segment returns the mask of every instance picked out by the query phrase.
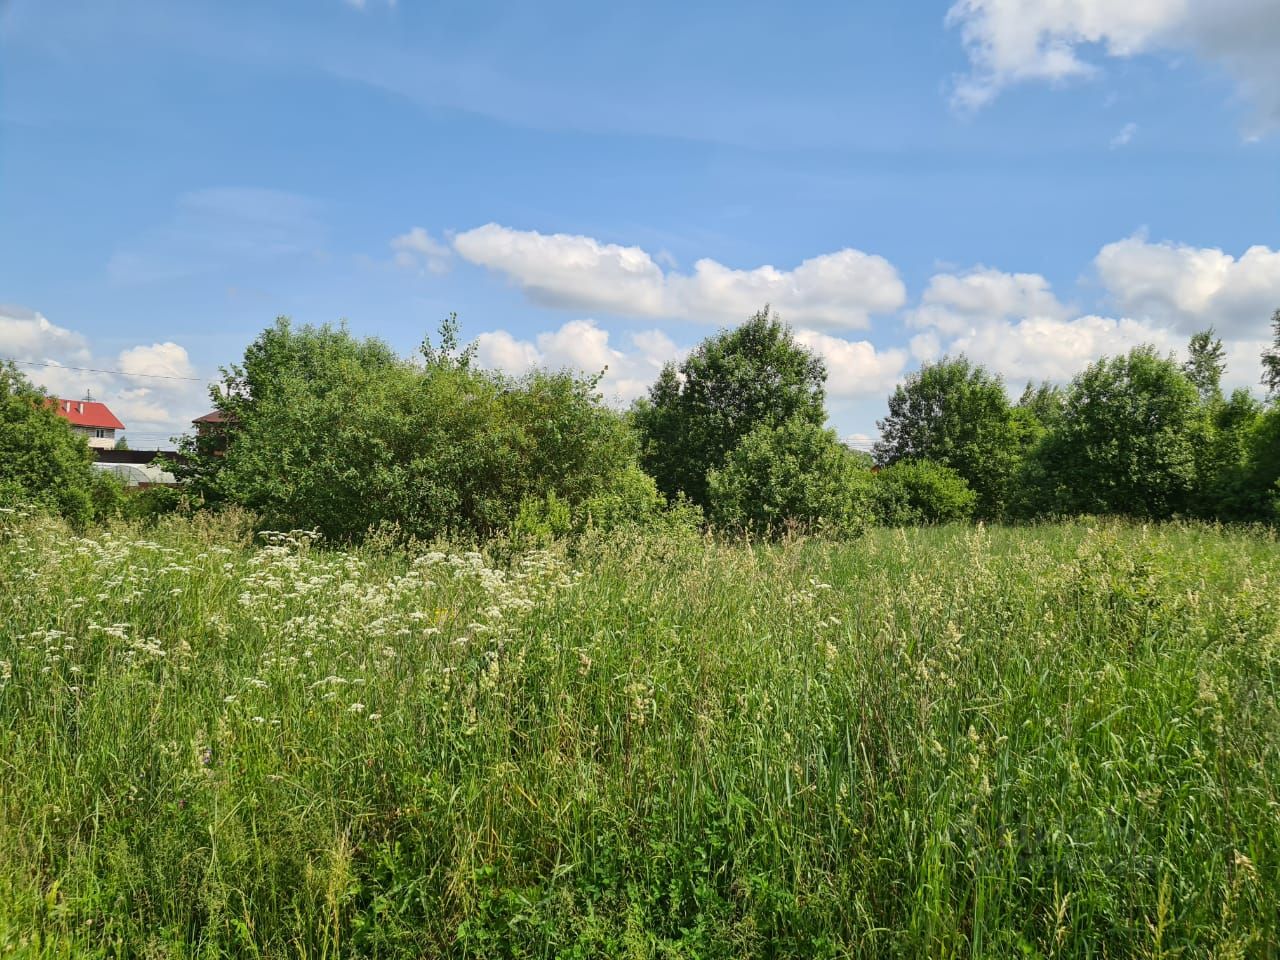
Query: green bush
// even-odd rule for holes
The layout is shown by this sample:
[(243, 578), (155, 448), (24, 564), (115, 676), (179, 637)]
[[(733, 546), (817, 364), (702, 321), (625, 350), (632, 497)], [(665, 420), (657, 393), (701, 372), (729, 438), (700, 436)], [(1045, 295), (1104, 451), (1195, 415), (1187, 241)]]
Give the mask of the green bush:
[(625, 526), (647, 526), (655, 522), (664, 512), (666, 503), (653, 478), (633, 464), (621, 472), (611, 487), (585, 500), (578, 512), (576, 527), (580, 530), (591, 527), (605, 532)]
[(1029, 404), (1019, 411), (1010, 405), (1002, 379), (962, 355), (926, 365), (908, 376), (888, 399), (889, 414), (878, 423), (882, 434), (875, 447), (877, 463), (888, 467), (905, 460), (927, 460), (952, 468), (975, 493), (978, 512), (986, 519), (1004, 514), (1012, 480), (1017, 474), (1028, 434), (1036, 432), (1038, 420), (1031, 405), (1051, 408), (1053, 401), (1050, 391), (1030, 392), (1024, 395)]
[(184, 495), (180, 489), (163, 486), (150, 486), (131, 492), (127, 499), (125, 506), (125, 516), (136, 519), (151, 520), (176, 513), (183, 507)]
[(857, 462), (832, 431), (795, 417), (779, 426), (761, 425), (746, 435), (728, 456), (722, 468), (710, 471), (709, 485), (712, 518), (725, 528), (775, 534), (793, 525), (845, 535), (861, 533), (868, 516)]
[(904, 526), (968, 521), (973, 517), (977, 500), (976, 494), (956, 471), (943, 465), (924, 460), (902, 461), (881, 470), (872, 477), (871, 496), (873, 512), (877, 523), (888, 526)]
[(443, 348), (424, 345), (425, 366), (398, 359), (374, 341), (357, 341), (344, 330), (304, 327), (296, 332), (286, 324), (269, 329), (247, 352), (244, 367), (232, 369), (216, 394), (234, 424), (222, 456), (189, 451), (203, 466), (192, 471), (198, 482), (213, 488), (214, 495), (255, 511), (269, 529), (314, 528), (333, 540), (358, 540), (371, 528), (395, 525), (405, 537), (428, 540), (446, 533), (483, 537), (510, 530), (514, 521), (540, 536), (549, 519), (537, 513), (562, 500), (571, 512), (612, 489), (637, 460), (636, 443), (623, 417), (601, 405), (596, 378), (538, 371), (517, 379), (471, 367), (469, 351), (453, 354), (453, 327), (442, 328)]
[(115, 474), (108, 471), (94, 470), (90, 494), (92, 502), (92, 518), (96, 521), (100, 521), (118, 518), (126, 513), (129, 494), (125, 481)]
[(77, 525), (82, 525), (94, 517), (96, 494), (99, 490), (91, 465), (92, 455), (84, 438), (74, 433), (69, 424), (56, 413), (44, 391), (33, 386), (13, 363), (0, 363), (0, 507), (30, 506), (56, 513)]
[(568, 535), (572, 528), (572, 518), (569, 505), (551, 491), (540, 498), (527, 497), (522, 501), (510, 528), (513, 542), (518, 546), (544, 546), (554, 540)]

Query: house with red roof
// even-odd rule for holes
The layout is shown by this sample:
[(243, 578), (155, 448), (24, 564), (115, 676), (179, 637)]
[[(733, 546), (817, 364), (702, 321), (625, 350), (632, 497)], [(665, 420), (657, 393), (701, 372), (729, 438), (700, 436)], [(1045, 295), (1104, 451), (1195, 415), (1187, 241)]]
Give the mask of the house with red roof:
[(56, 412), (70, 423), (74, 431), (86, 437), (90, 447), (98, 449), (110, 449), (115, 445), (117, 432), (125, 429), (124, 424), (109, 410), (105, 404), (88, 399), (82, 400), (71, 400), (60, 398), (50, 398), (49, 403), (55, 406)]

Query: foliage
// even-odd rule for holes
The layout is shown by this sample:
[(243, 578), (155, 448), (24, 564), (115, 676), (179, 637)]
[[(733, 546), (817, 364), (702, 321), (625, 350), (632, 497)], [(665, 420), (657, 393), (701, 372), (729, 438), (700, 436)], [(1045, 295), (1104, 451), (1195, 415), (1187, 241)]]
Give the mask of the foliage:
[(709, 476), (746, 435), (762, 425), (776, 426), (797, 418), (820, 427), (826, 418), (824, 407), (825, 367), (820, 359), (797, 343), (789, 327), (766, 307), (740, 326), (706, 339), (677, 367), (668, 363), (649, 391), (648, 398), (636, 404), (631, 417), (641, 439), (641, 464), (656, 480), (659, 490), (670, 499), (681, 493), (703, 508), (710, 504)]
[(711, 517), (725, 528), (777, 534), (791, 527), (828, 531), (840, 535), (858, 534), (866, 524), (866, 509), (858, 462), (837, 438), (834, 432), (799, 417), (775, 426), (764, 422), (745, 436), (729, 454), (722, 467), (712, 470), (708, 478)]
[(1055, 384), (1043, 382), (1037, 386), (1028, 383), (1015, 408), (1026, 413), (1042, 430), (1050, 430), (1057, 426), (1063, 416), (1066, 400), (1065, 390)]
[(389, 374), (402, 364), (388, 345), (374, 338), (356, 339), (343, 326), (307, 325), (295, 329), (288, 318), (280, 317), (248, 346), (241, 362), (222, 369), (222, 380), (210, 387), (210, 399), (225, 421), (183, 438), (178, 444), (183, 460), (175, 465), (175, 476), (189, 484), (192, 492), (209, 502), (219, 502), (229, 495), (219, 476), (230, 461), (226, 456), (240, 438), (252, 435), (261, 421), (270, 418), (280, 405), (303, 395), (321, 402), (332, 401), (331, 393), (349, 390), (353, 376), (374, 379), (382, 372)]
[(1280, 308), (1273, 315), (1271, 321), (1273, 336), (1273, 345), (1263, 353), (1262, 358), (1264, 373), (1262, 382), (1268, 393), (1268, 397), (1272, 399), (1280, 399)]
[(1248, 431), (1244, 436), (1245, 451), (1242, 464), (1228, 477), (1224, 490), (1229, 498), (1226, 511), (1228, 519), (1270, 522), (1280, 522), (1280, 407), (1272, 407), (1264, 413), (1256, 415), (1248, 424)]
[(94, 469), (90, 491), (93, 519), (99, 521), (117, 518), (125, 513), (130, 494), (125, 481), (112, 472)]
[(1258, 481), (1250, 466), (1254, 452), (1253, 447), (1263, 410), (1261, 404), (1247, 391), (1241, 389), (1233, 392), (1230, 398), (1216, 402), (1206, 411), (1210, 424), (1206, 441), (1197, 448), (1197, 513), (1206, 518), (1239, 521), (1268, 519), (1264, 504), (1260, 504), (1254, 488)]
[(1196, 389), (1203, 407), (1212, 408), (1222, 401), (1221, 379), (1225, 369), (1225, 350), (1221, 339), (1215, 337), (1215, 330), (1211, 327), (1192, 336), (1188, 349), (1189, 358), (1183, 366), (1183, 371)]
[(873, 530), (853, 546), (801, 540), (750, 546), (700, 538), (643, 535), (596, 539), (572, 563), (542, 551), (498, 565), (483, 552), (328, 550), (308, 536), (274, 536), (248, 547), (229, 512), (73, 536), (58, 522), (0, 517), (0, 943), (17, 956), (600, 957), (1003, 957), (1272, 956), (1280, 952), (1280, 838), (1273, 801), (1280, 778), (1280, 555), (1274, 537), (1182, 525)]
[(165, 486), (150, 486), (130, 493), (125, 508), (125, 517), (137, 520), (154, 520), (177, 513), (184, 509), (185, 497), (181, 490)]
[(1030, 478), (1024, 483), (1040, 495), (1039, 512), (1116, 514), (1161, 518), (1189, 511), (1196, 486), (1196, 449), (1208, 440), (1196, 389), (1172, 359), (1159, 356), (1152, 347), (1137, 347), (1125, 356), (1098, 360), (1074, 379), (1067, 393), (1063, 418), (1037, 448)]
[(871, 486), (871, 505), (876, 522), (888, 526), (902, 526), (962, 522), (972, 519), (976, 506), (976, 496), (958, 473), (947, 466), (923, 460), (903, 460), (881, 469), (873, 476)]
[(394, 524), (405, 536), (429, 539), (447, 532), (482, 536), (508, 529), (526, 503), (558, 499), (573, 507), (607, 491), (635, 461), (635, 443), (621, 416), (601, 406), (594, 379), (536, 371), (518, 380), (471, 367), (469, 349), (456, 353), (456, 333), (447, 321), (439, 349), (424, 343), (425, 367), (398, 360), (379, 342), (357, 341), (344, 330), (305, 327), (295, 332), (284, 322), (265, 332), (217, 392), (235, 423), (225, 451), (206, 460), (217, 465), (207, 476), (216, 496), (258, 512), (269, 527), (317, 529), (333, 539), (356, 540), (372, 527)]
[(100, 490), (91, 467), (92, 455), (85, 439), (74, 432), (66, 421), (56, 413), (45, 391), (33, 386), (12, 362), (0, 362), (0, 506), (31, 505), (52, 511), (77, 524), (88, 522), (94, 514), (95, 492)]
[(903, 460), (929, 460), (951, 468), (975, 491), (978, 515), (989, 518), (1002, 514), (1023, 452), (1024, 432), (1010, 406), (1002, 380), (962, 356), (926, 365), (897, 387), (888, 402), (889, 414), (879, 422), (881, 437), (876, 446), (877, 463), (886, 467)]

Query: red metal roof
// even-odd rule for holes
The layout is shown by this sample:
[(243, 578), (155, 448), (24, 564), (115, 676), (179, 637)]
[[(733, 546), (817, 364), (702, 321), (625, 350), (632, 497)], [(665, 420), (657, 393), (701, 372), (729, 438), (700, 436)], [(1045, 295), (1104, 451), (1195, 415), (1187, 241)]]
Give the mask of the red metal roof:
[(227, 422), (229, 419), (228, 415), (218, 409), (193, 420), (193, 424), (200, 424), (202, 423), (215, 424)]
[(103, 429), (124, 429), (124, 424), (117, 419), (103, 403), (94, 401), (82, 401), (50, 398), (49, 403), (54, 406), (58, 414), (76, 426)]

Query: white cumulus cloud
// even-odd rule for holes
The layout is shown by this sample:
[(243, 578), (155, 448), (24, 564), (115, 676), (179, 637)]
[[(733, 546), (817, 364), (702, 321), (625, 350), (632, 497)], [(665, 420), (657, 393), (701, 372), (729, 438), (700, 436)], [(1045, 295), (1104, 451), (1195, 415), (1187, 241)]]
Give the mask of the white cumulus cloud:
[(964, 353), (1004, 376), (1012, 390), (1028, 381), (1067, 381), (1100, 356), (1122, 354), (1136, 346), (1149, 343), (1163, 352), (1174, 352), (1184, 345), (1185, 338), (1152, 324), (1127, 318), (1118, 319), (1089, 315), (1067, 320), (1044, 317), (1029, 317), (1015, 321), (1000, 320), (982, 325), (955, 339), (947, 346), (950, 354)]
[(81, 364), (89, 359), (88, 344), (82, 335), (54, 324), (38, 312), (15, 306), (0, 306), (0, 354), (15, 359), (31, 361), (43, 361), (59, 359), (66, 363)]
[(677, 359), (683, 352), (664, 332), (653, 330), (631, 333), (627, 339), (628, 349), (620, 349), (612, 344), (610, 333), (590, 319), (569, 321), (554, 331), (538, 333), (533, 340), (519, 339), (503, 330), (482, 333), (476, 338), (478, 362), (483, 366), (519, 375), (536, 368), (591, 374), (606, 370), (600, 389), (607, 400), (624, 405), (643, 395), (666, 362)]
[(1256, 339), (1264, 334), (1273, 311), (1280, 306), (1280, 250), (1254, 245), (1237, 257), (1216, 248), (1199, 248), (1182, 244), (1149, 242), (1144, 236), (1138, 235), (1104, 246), (1094, 263), (1103, 283), (1122, 311), (1165, 323), (1187, 335), (1212, 324), (1226, 338)]
[(1037, 274), (1011, 274), (983, 266), (964, 273), (942, 273), (931, 278), (918, 306), (905, 315), (909, 325), (923, 330), (909, 341), (911, 357), (923, 363), (962, 353), (1004, 376), (1012, 390), (1029, 380), (1066, 381), (1099, 357), (1123, 353), (1138, 345), (1149, 344), (1163, 352), (1183, 355), (1190, 334), (1214, 324), (1228, 352), (1227, 386), (1250, 386), (1256, 382), (1259, 356), (1273, 304), (1280, 306), (1280, 254), (1255, 246), (1238, 259), (1217, 250), (1148, 242), (1141, 235), (1105, 246), (1095, 259), (1095, 267), (1119, 314), (1114, 317), (1076, 311), (1058, 299), (1046, 278)]
[(908, 351), (901, 348), (879, 350), (869, 341), (851, 341), (814, 330), (800, 329), (795, 332), (796, 340), (823, 358), (827, 367), (828, 376), (826, 386), (828, 394), (834, 397), (846, 397), (858, 395), (886, 395), (903, 377), (909, 358)]
[(884, 258), (849, 248), (807, 259), (790, 271), (767, 265), (747, 270), (732, 268), (710, 259), (698, 260), (691, 274), (665, 269), (642, 247), (605, 243), (588, 236), (520, 231), (493, 223), (456, 235), (453, 247), (463, 259), (504, 275), (537, 304), (562, 308), (603, 311), (621, 316), (680, 319), (711, 324), (740, 322), (768, 302), (792, 324), (833, 329), (867, 327), (871, 314), (891, 312), (905, 303), (905, 289), (896, 269)]
[(26, 378), (57, 396), (77, 400), (90, 392), (95, 400), (103, 401), (126, 426), (124, 433), (136, 449), (167, 447), (169, 438), (189, 430), (191, 418), (208, 411), (208, 402), (204, 384), (197, 380), (175, 378), (198, 378), (185, 347), (171, 341), (133, 346), (112, 356), (94, 350), (88, 338), (78, 332), (55, 325), (38, 312), (19, 307), (0, 307), (0, 356), (14, 358)]
[[(931, 329), (943, 334), (957, 335), (989, 322), (1030, 315), (1060, 318), (1067, 316), (1070, 310), (1058, 300), (1046, 278), (1038, 274), (1005, 272), (987, 267), (977, 267), (964, 273), (943, 273), (931, 278), (918, 307), (909, 313), (908, 320), (912, 326)], [(921, 349), (927, 349), (928, 341), (921, 341)]]

